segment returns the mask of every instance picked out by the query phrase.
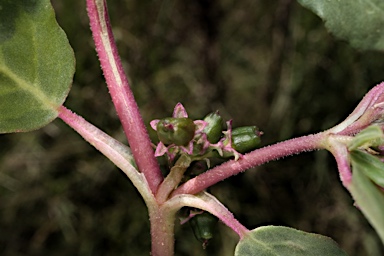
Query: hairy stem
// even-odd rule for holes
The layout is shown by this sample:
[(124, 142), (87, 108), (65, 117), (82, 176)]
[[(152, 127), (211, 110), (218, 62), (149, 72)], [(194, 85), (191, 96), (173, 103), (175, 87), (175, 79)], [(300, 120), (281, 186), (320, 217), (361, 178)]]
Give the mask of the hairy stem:
[(331, 152), (335, 158), (338, 167), (340, 178), (344, 187), (348, 189), (349, 189), (350, 185), (352, 181), (352, 172), (350, 166), (348, 154), (349, 154), (348, 149), (346, 145), (352, 138), (352, 137), (341, 135), (334, 135), (334, 134), (329, 136), (328, 140), (329, 142), (327, 146), (327, 150)]
[(324, 148), (325, 139), (327, 138), (327, 133), (323, 132), (312, 135), (304, 136), (281, 142), (255, 150), (245, 155), (240, 159), (236, 161), (235, 160), (231, 160), (203, 173), (196, 177), (188, 181), (175, 190), (172, 195), (173, 196), (181, 194), (195, 194), (229, 177), (237, 174), (248, 169), (282, 157), (323, 148)]
[(63, 106), (61, 106), (59, 110), (59, 117), (82, 136), (87, 141), (107, 157), (119, 168), (125, 173), (139, 191), (147, 205), (155, 204), (153, 195), (148, 185), (146, 180), (141, 173), (138, 172), (135, 167), (135, 163), (131, 153), (128, 147), (113, 138), (85, 120), (85, 119), (72, 112)]
[(135, 159), (139, 169), (145, 176), (153, 194), (155, 194), (159, 185), (163, 179), (159, 166), (153, 153), (153, 149), (144, 123), (140, 114), (139, 109), (135, 100), (122, 66), (117, 50), (110, 25), (106, 2), (105, 0), (87, 0), (87, 5), (88, 15), (90, 19), (91, 28), (97, 51), (107, 84), (118, 115), (120, 119), (128, 141), (132, 149), (132, 153)]
[(151, 256), (169, 256), (174, 255), (174, 226), (176, 214), (176, 211), (169, 211), (169, 209), (165, 209), (158, 207), (149, 207), (149, 212), (151, 227)]
[(241, 240), (249, 230), (238, 221), (233, 215), (217, 198), (210, 194), (206, 192), (202, 192), (196, 195), (178, 195), (169, 200), (164, 204), (163, 208), (171, 208), (177, 210), (182, 207), (187, 206), (204, 210), (209, 212), (217, 217), (226, 225), (239, 235)]

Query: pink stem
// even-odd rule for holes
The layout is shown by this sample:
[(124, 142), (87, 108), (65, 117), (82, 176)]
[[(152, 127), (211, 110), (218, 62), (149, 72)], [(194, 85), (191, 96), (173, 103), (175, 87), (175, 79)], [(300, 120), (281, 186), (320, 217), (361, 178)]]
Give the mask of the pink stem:
[(185, 206), (193, 207), (207, 211), (219, 218), (222, 222), (234, 231), (239, 235), (241, 240), (249, 230), (239, 222), (229, 210), (216, 198), (212, 195), (205, 192), (203, 192), (197, 195), (178, 195), (164, 203), (163, 208), (170, 208), (175, 211)]
[(120, 58), (119, 58), (116, 45), (113, 36), (110, 24), (105, 0), (87, 0), (87, 7), (91, 28), (97, 51), (108, 87), (114, 104), (131, 148), (132, 153), (140, 171), (145, 175), (152, 192), (155, 194), (159, 185), (163, 179), (161, 172), (156, 159), (153, 153), (153, 149), (144, 123), (140, 114), (139, 109), (135, 100), (127, 79), (124, 73)]
[(245, 155), (237, 161), (233, 160), (223, 163), (223, 164), (205, 172), (198, 176), (188, 181), (175, 190), (172, 195), (173, 196), (181, 194), (195, 194), (215, 184), (220, 181), (237, 174), (248, 169), (282, 157), (308, 151), (312, 151), (316, 149), (324, 148), (323, 142), (326, 137), (326, 133), (320, 133), (316, 134), (295, 138), (262, 148), (253, 151)]
[(153, 208), (149, 208), (149, 212), (151, 227), (151, 251), (150, 255), (155, 256), (165, 256), (174, 255), (174, 225), (176, 217), (174, 212), (165, 211), (160, 208), (156, 208), (152, 207)]
[(328, 147), (328, 150), (332, 153), (335, 158), (339, 172), (340, 178), (344, 187), (348, 189), (349, 189), (350, 185), (352, 181), (352, 174), (349, 159), (349, 153), (347, 148), (345, 144), (341, 143), (336, 140), (333, 140)]
[(60, 118), (77, 132), (88, 142), (108, 158), (119, 168), (126, 174), (140, 193), (147, 204), (148, 205), (154, 204), (154, 198), (146, 180), (143, 175), (136, 170), (134, 160), (128, 147), (120, 142), (111, 137), (84, 119), (63, 106), (59, 107), (59, 118)]

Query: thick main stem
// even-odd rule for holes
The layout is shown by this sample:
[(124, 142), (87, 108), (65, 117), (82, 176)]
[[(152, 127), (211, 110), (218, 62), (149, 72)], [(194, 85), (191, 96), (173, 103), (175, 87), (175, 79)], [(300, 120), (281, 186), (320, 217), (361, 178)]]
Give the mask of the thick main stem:
[(175, 215), (176, 211), (168, 212), (170, 211), (165, 211), (160, 207), (149, 207), (149, 211), (151, 228), (151, 240), (152, 244), (151, 249), (151, 256), (165, 256), (174, 255), (174, 231)]
[(163, 179), (159, 166), (153, 153), (153, 149), (144, 123), (126, 77), (119, 57), (109, 21), (109, 17), (105, 0), (87, 0), (87, 5), (88, 15), (90, 19), (91, 28), (97, 51), (104, 74), (112, 99), (126, 135), (139, 169), (145, 176), (151, 189), (152, 193), (156, 194), (157, 188)]
[(324, 139), (328, 135), (324, 132), (312, 135), (304, 136), (281, 142), (255, 150), (245, 155), (237, 161), (233, 160), (226, 162), (190, 180), (175, 190), (172, 195), (173, 196), (180, 194), (195, 194), (215, 184), (220, 181), (237, 174), (248, 169), (282, 157), (323, 148)]

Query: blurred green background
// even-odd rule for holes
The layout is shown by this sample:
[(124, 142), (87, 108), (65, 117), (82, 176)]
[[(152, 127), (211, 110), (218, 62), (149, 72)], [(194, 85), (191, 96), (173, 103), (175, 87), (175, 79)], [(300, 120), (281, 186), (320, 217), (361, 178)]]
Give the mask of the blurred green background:
[[(183, 103), (192, 118), (201, 118), (217, 108), (226, 119), (233, 119), (234, 126), (257, 125), (264, 131), (263, 144), (267, 145), (278, 141), (327, 129), (345, 118), (369, 89), (384, 79), (384, 54), (377, 52), (361, 52), (328, 34), (321, 20), (292, 0), (265, 1), (253, 0), (206, 0), (184, 1), (115, 0), (109, 2), (111, 20), (120, 53), (146, 124), (153, 119), (170, 116), (176, 103)], [(150, 248), (149, 223), (145, 205), (125, 175), (60, 120), (56, 121), (37, 131), (27, 133), (0, 135), (0, 255), (11, 256), (36, 255), (148, 255)], [(228, 179), (212, 187), (211, 192), (221, 200), (246, 227), (253, 228), (263, 225), (284, 225), (333, 237), (349, 255), (384, 255), (383, 245), (339, 181), (335, 162), (329, 153), (320, 151), (290, 157), (258, 167)], [(72, 0), (52, 0), (60, 24), (67, 33), (76, 55), (77, 69), (73, 86), (65, 105), (122, 142), (126, 142), (100, 70), (89, 28), (84, 1)], [(176, 255), (232, 255), (237, 239), (236, 235), (220, 223), (215, 236), (205, 251), (194, 237), (188, 225), (176, 225)]]

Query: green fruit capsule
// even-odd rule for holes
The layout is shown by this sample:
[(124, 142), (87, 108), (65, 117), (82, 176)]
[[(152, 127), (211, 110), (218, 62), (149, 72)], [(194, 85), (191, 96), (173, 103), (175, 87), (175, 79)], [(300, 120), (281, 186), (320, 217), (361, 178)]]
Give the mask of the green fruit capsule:
[(160, 141), (166, 145), (174, 144), (178, 146), (186, 146), (193, 139), (195, 132), (195, 125), (192, 119), (186, 118), (164, 118), (159, 121), (156, 128), (158, 137)]
[(207, 134), (207, 138), (210, 143), (216, 143), (220, 140), (224, 126), (224, 123), (222, 117), (218, 114), (218, 111), (208, 114), (203, 120), (209, 124), (204, 128), (203, 132)]
[(241, 127), (233, 129), (232, 132), (232, 146), (237, 152), (242, 153), (246, 153), (257, 148), (260, 144), (261, 140), (260, 137), (261, 133), (257, 127), (255, 126), (244, 126), (246, 127)]
[(204, 244), (207, 244), (208, 240), (212, 239), (213, 237), (213, 233), (218, 220), (216, 217), (207, 212), (202, 213), (195, 216), (189, 221), (193, 230), (195, 236), (198, 240)]

